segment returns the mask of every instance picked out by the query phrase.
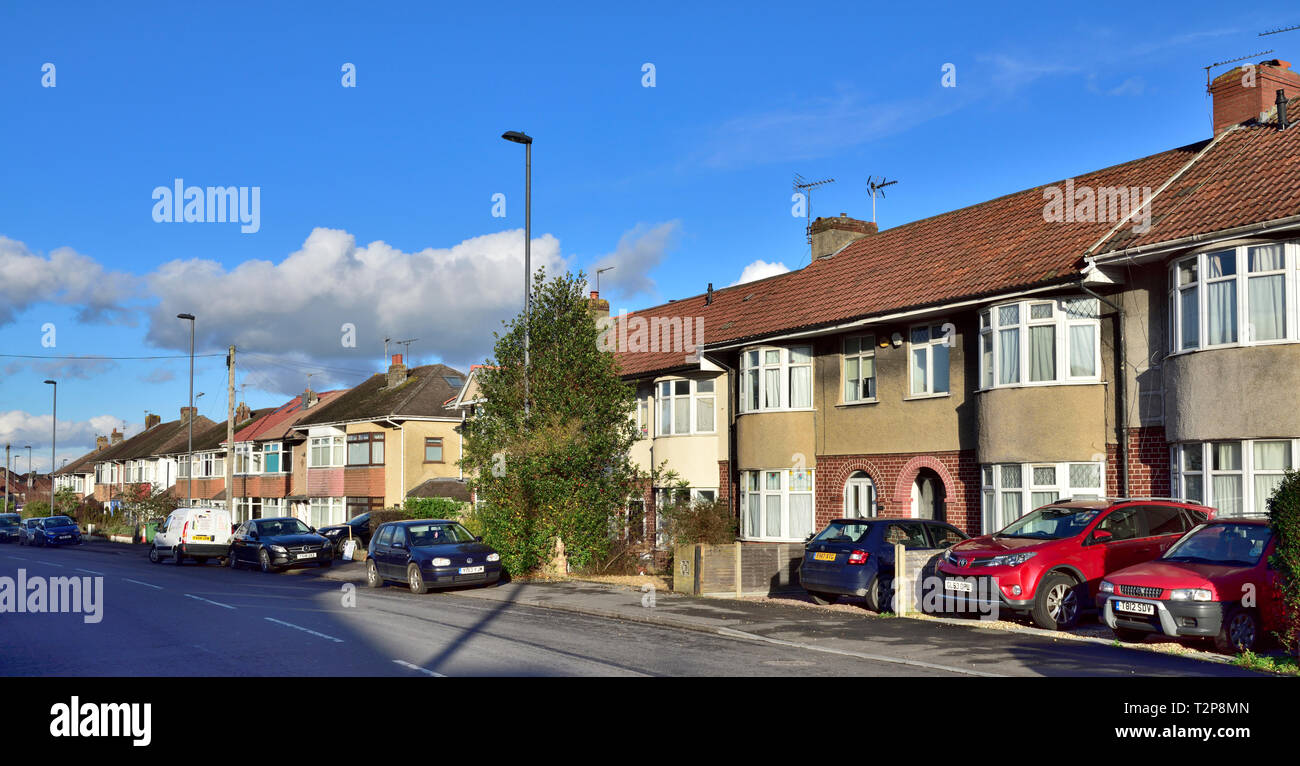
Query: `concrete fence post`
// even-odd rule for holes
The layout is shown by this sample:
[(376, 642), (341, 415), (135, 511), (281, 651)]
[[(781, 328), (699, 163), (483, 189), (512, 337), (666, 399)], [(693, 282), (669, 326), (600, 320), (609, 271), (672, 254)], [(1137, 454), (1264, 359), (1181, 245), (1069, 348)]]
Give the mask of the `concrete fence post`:
[(903, 544), (895, 543), (895, 569), (893, 607), (894, 613), (899, 616), (904, 616), (908, 613), (910, 598), (910, 572), (908, 567), (907, 550)]
[(742, 571), (743, 573), (743, 554), (741, 542), (738, 540), (733, 543), (734, 557), (734, 568), (735, 594), (737, 598), (743, 596)]

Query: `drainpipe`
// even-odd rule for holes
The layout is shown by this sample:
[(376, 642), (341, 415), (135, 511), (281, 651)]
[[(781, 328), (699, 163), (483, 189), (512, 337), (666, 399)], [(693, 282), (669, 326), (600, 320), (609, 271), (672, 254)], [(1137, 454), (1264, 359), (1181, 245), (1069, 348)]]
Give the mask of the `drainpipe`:
[(1121, 467), (1121, 478), (1120, 497), (1127, 497), (1130, 493), (1130, 468), (1128, 438), (1128, 404), (1126, 396), (1128, 366), (1124, 332), (1125, 312), (1121, 307), (1082, 284), (1081, 289), (1086, 293), (1114, 309), (1116, 313), (1116, 326), (1115, 331), (1117, 347), (1119, 351), (1119, 370), (1117, 376), (1118, 423), (1120, 432), (1119, 445), (1119, 455)]
[[(404, 422), (398, 423), (389, 418), (385, 418), (386, 422), (396, 427), (400, 433), (399, 476), (400, 480), (399, 495), (397, 505), (403, 508), (406, 490), (405, 472), (406, 458)], [(385, 462), (387, 462), (388, 452), (386, 448), (385, 453)]]
[(738, 522), (741, 511), (734, 478), (737, 469), (736, 456), (736, 441), (735, 426), (737, 411), (738, 388), (739, 382), (736, 370), (715, 356), (704, 356), (709, 360), (723, 368), (727, 371), (729, 380), (727, 393), (728, 411), (728, 469), (727, 482), (729, 503), (736, 509)]

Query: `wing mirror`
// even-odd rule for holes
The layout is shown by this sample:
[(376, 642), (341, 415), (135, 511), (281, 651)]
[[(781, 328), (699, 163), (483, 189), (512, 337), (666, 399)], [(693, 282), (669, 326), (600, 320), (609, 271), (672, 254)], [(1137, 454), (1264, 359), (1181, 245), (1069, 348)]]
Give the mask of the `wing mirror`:
[(1093, 532), (1092, 538), (1094, 543), (1104, 542), (1112, 538), (1113, 535), (1109, 530), (1098, 529)]
[(481, 536), (476, 536), (475, 539), (476, 542), (483, 542), (483, 537)]

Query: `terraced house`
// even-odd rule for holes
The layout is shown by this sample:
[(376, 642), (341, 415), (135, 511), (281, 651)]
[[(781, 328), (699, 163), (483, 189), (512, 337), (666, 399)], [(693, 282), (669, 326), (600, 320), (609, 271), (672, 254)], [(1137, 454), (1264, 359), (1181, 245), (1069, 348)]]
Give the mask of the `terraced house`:
[(665, 459), (693, 485), (732, 500), (746, 541), (799, 542), (834, 516), (940, 517), (972, 533), (996, 530), (1034, 507), (1068, 496), (1173, 496), (1210, 503), (1227, 515), (1261, 513), (1268, 493), (1300, 453), (1300, 399), (1292, 382), (1300, 371), (1300, 127), (1300, 77), (1283, 61), (1265, 61), (1252, 74), (1236, 69), (1213, 81), (1214, 135), (1206, 140), (888, 229), (844, 216), (813, 221), (811, 263), (793, 272), (652, 307), (617, 320), (632, 336), (645, 327), (704, 326), (702, 348), (690, 349), (670, 338), (618, 347), (621, 370), (637, 386), (642, 465)]
[(408, 370), (400, 355), (394, 355), (386, 373), (379, 373), (341, 395), (331, 403), (305, 415), (292, 426), (306, 440), (302, 468), (310, 525), (319, 526), (335, 523), (371, 510), (400, 505), (430, 480), (441, 480), (449, 495), (460, 482), (461, 438), (457, 427), (461, 421), (460, 413), (449, 406), (465, 382), (465, 374), (442, 364), (427, 365)]

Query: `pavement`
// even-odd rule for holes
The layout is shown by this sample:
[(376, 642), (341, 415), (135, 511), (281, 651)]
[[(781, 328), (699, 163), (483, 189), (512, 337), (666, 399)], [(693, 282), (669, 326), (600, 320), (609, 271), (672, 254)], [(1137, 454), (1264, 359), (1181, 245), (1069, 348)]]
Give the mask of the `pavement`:
[[(350, 562), (271, 575), (207, 565), (149, 564), (144, 546), (92, 542), (75, 548), (43, 549), (0, 545), (0, 576), (12, 577), (20, 566), (27, 574), (95, 576), (104, 577), (104, 620), (86, 625), (80, 615), (0, 615), (11, 630), (0, 631), (0, 675), (311, 675), (560, 675), (1035, 676), (1259, 676), (1227, 664), (1046, 635), (983, 629), (956, 621), (915, 620), (882, 616), (855, 609), (819, 609), (793, 603), (699, 598), (584, 582), (510, 582), (491, 587), (453, 589), (417, 597), (403, 587), (365, 588), (363, 563)], [(53, 630), (60, 636), (57, 651), (46, 647)]]

